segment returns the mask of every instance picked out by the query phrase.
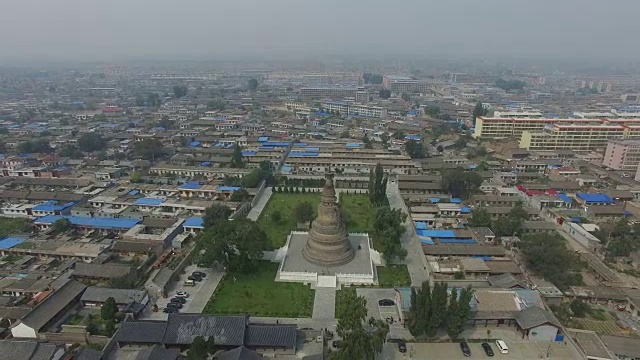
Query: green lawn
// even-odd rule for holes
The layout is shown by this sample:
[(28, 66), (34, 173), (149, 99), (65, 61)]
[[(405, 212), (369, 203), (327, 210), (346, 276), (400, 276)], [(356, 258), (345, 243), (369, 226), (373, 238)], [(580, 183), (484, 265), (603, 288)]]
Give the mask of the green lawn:
[(2, 217), (0, 220), (0, 238), (15, 233), (29, 231), (30, 227), (30, 222), (28, 219), (18, 218), (6, 218)]
[[(258, 219), (258, 223), (261, 229), (264, 230), (268, 238), (275, 249), (279, 248), (285, 245), (287, 237), (291, 231), (296, 229), (297, 223), (294, 212), (297, 205), (305, 201), (309, 202), (314, 210), (314, 218), (317, 206), (320, 201), (320, 193), (308, 194), (273, 193), (265, 208)], [(282, 218), (278, 223), (273, 220), (272, 215), (275, 211), (279, 211)]]
[(377, 267), (377, 271), (379, 284), (380, 287), (405, 287), (411, 285), (411, 281), (407, 266), (405, 265), (389, 265), (387, 266), (381, 266)]
[(297, 283), (283, 283), (274, 281), (279, 263), (262, 262), (254, 274), (230, 274), (225, 276), (206, 306), (203, 312), (207, 314), (249, 314), (253, 316), (286, 317), (311, 317), (313, 308), (314, 292), (309, 286)]
[(367, 194), (350, 194), (342, 193), (340, 196), (340, 206), (342, 207), (346, 222), (347, 228), (349, 232), (366, 232), (371, 234), (373, 232), (373, 228), (375, 212)]

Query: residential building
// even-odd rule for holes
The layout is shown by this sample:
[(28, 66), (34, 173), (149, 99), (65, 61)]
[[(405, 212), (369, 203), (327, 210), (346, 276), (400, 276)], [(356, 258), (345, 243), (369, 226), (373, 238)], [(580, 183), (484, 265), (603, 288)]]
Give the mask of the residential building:
[(636, 171), (640, 162), (640, 140), (609, 140), (606, 149), (603, 161), (603, 166), (616, 170), (621, 170)]
[(412, 93), (416, 92), (421, 93), (427, 92), (432, 86), (431, 84), (423, 80), (415, 80), (410, 77), (394, 75), (384, 75), (383, 78), (383, 86), (388, 89), (395, 93)]
[(322, 108), (329, 112), (336, 111), (343, 115), (348, 115), (368, 117), (379, 118), (387, 118), (387, 109), (382, 107), (374, 106), (370, 106), (345, 102), (331, 101), (322, 103)]
[(359, 90), (359, 88), (354, 86), (315, 86), (311, 87), (304, 87), (300, 89), (300, 98), (305, 99), (318, 99), (323, 98), (336, 99), (351, 98), (355, 98), (356, 94)]

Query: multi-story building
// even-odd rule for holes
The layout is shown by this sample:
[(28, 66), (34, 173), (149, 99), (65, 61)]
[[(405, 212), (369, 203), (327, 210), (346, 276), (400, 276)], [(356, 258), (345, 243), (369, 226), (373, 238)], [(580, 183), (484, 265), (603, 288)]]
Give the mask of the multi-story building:
[(381, 107), (356, 104), (351, 103), (347, 102), (342, 102), (333, 101), (322, 103), (322, 108), (327, 111), (336, 111), (341, 114), (350, 115), (379, 118), (387, 118), (387, 109)]
[(367, 104), (369, 101), (369, 95), (368, 91), (357, 91), (356, 94), (355, 101), (358, 103), (363, 104)]
[(412, 92), (427, 92), (431, 88), (431, 84), (423, 80), (415, 80), (409, 77), (404, 76), (390, 75), (384, 75), (383, 78), (383, 86), (388, 89), (395, 93)]
[(360, 89), (355, 86), (314, 86), (310, 87), (304, 87), (300, 89), (300, 98), (305, 99), (323, 98), (336, 99), (341, 99), (349, 97), (351, 98), (355, 98), (356, 94)]
[(533, 131), (527, 130), (522, 132), (519, 146), (528, 150), (547, 150), (570, 149), (576, 151), (585, 151), (597, 148), (605, 148), (609, 139), (621, 139), (627, 137), (640, 138), (639, 129), (634, 129), (630, 132), (627, 126), (612, 124), (588, 125), (556, 125), (547, 125), (542, 131)]
[(522, 118), (539, 119), (543, 118), (543, 114), (539, 111), (508, 111), (510, 110), (504, 111), (494, 111), (494, 117), (499, 118)]
[(497, 117), (477, 117), (474, 130), (473, 137), (478, 138), (492, 138), (519, 137), (523, 132), (528, 130), (533, 131), (542, 129), (544, 126), (558, 122), (558, 119), (547, 119), (535, 117), (531, 118)]
[(603, 161), (603, 165), (614, 170), (631, 170), (636, 171), (640, 162), (640, 140), (609, 140), (607, 146)]

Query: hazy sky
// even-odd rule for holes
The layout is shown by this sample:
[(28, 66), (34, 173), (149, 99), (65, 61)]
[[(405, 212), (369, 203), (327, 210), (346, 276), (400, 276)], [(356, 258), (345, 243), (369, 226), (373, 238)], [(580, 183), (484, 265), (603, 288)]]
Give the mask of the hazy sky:
[(640, 59), (640, 47), (638, 43), (640, 1), (634, 0), (314, 0), (0, 0), (0, 61), (46, 60), (124, 60), (143, 57), (161, 59), (165, 57), (211, 60), (246, 56), (273, 58), (298, 58), (329, 55), (361, 56), (401, 54), (417, 56), (448, 55), (497, 57), (510, 54), (546, 58), (581, 58), (588, 55), (629, 60)]

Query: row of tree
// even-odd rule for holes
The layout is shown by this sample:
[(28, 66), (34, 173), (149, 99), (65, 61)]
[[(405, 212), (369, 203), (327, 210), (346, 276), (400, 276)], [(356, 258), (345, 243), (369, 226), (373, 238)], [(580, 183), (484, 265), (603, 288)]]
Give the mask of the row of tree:
[(582, 263), (577, 255), (567, 249), (564, 238), (557, 234), (536, 234), (523, 237), (520, 242), (519, 247), (530, 269), (552, 283), (562, 291), (566, 290), (571, 286), (581, 285), (583, 283), (580, 271), (583, 267)]
[(638, 237), (640, 234), (640, 223), (635, 223), (632, 225), (625, 219), (621, 219), (615, 222), (611, 221), (599, 225), (599, 229), (593, 234), (599, 239), (600, 239), (605, 251), (605, 257), (609, 259), (613, 259), (617, 257), (625, 256), (629, 256), (631, 253), (640, 249), (640, 244), (638, 241)]
[(470, 286), (459, 291), (453, 287), (449, 293), (447, 283), (437, 282), (432, 287), (426, 280), (420, 289), (412, 288), (410, 313), (408, 323), (408, 328), (413, 336), (425, 336), (431, 338), (436, 336), (439, 329), (445, 328), (450, 339), (456, 339), (462, 332), (466, 323), (469, 319), (471, 310), (470, 305), (473, 295), (473, 291)]
[(483, 181), (482, 177), (477, 172), (458, 169), (451, 169), (443, 173), (441, 184), (442, 189), (450, 194), (454, 197), (463, 199), (467, 199), (478, 190)]
[(388, 200), (386, 196), (386, 192), (388, 177), (384, 172), (381, 164), (377, 163), (375, 169), (370, 170), (368, 186), (369, 196), (371, 203), (375, 206), (379, 206), (383, 205), (388, 204)]
[(527, 220), (529, 216), (527, 211), (523, 207), (522, 203), (518, 203), (504, 216), (502, 216), (495, 220), (491, 220), (491, 216), (486, 207), (479, 207), (473, 210), (471, 216), (469, 224), (475, 227), (489, 227), (498, 236), (514, 236), (522, 233), (522, 226), (525, 220)]

